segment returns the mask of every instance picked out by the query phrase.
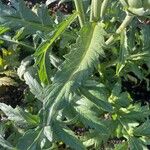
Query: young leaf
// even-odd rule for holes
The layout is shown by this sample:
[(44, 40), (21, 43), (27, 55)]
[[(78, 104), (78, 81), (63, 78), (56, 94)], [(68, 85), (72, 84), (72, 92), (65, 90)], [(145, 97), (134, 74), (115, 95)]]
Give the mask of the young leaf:
[(4, 26), (1, 26), (0, 24), (0, 35), (8, 31), (10, 29)]

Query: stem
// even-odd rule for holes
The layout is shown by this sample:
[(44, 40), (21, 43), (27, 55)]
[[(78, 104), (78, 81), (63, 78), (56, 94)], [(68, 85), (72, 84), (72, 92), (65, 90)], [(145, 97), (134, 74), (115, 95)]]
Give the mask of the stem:
[(100, 17), (102, 18), (102, 21), (107, 8), (109, 0), (103, 0), (101, 7)]
[(100, 17), (100, 5), (101, 7), (102, 0), (92, 0), (91, 8), (91, 12), (90, 21), (95, 21), (95, 22), (99, 21)]
[(83, 7), (83, 2), (80, 0), (74, 0), (75, 5), (76, 9), (79, 14), (78, 16), (80, 25), (81, 27), (82, 28), (85, 23), (85, 15)]
[[(129, 24), (132, 20), (133, 20), (134, 16), (127, 15), (122, 23), (116, 31), (116, 34), (120, 34)], [(107, 45), (113, 44), (112, 43), (114, 39), (114, 35), (110, 36), (110, 38), (104, 43)]]
[(92, 22), (94, 17), (94, 12), (93, 14), (94, 6), (94, 0), (92, 0), (91, 4), (90, 17), (90, 22)]

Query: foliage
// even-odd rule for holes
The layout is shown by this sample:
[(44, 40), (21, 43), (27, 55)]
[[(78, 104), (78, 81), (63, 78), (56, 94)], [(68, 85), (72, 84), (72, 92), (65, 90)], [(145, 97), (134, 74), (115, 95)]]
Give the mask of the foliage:
[[(148, 77), (150, 68), (149, 55), (150, 42), (149, 35), (150, 27), (145, 24), (140, 24), (139, 21), (149, 18), (149, 8), (143, 9), (143, 2), (140, 6), (142, 9), (142, 15), (135, 7), (133, 13), (131, 9), (132, 4), (122, 0), (118, 1), (112, 0), (110, 4), (107, 0), (100, 1), (96, 0), (92, 0), (88, 7), (84, 5), (83, 1), (77, 0), (72, 1), (76, 10), (71, 14), (66, 15), (59, 13), (55, 16), (49, 15), (48, 7), (43, 4), (41, 5), (37, 4), (31, 9), (27, 8), (23, 0), (12, 0), (10, 5), (6, 5), (0, 2), (0, 31), (1, 47), (6, 47), (8, 42), (8, 50), (2, 49), (2, 56), (0, 60), (0, 65), (11, 65), (5, 56), (5, 52), (14, 53), (11, 57), (15, 60), (11, 66), (17, 68), (18, 76), (29, 86), (30, 90), (25, 96), (26, 101), (31, 103), (31, 106), (18, 106), (14, 108), (3, 103), (0, 103), (1, 116), (0, 133), (0, 141), (1, 149), (20, 150), (34, 150), (59, 149), (64, 142), (67, 149), (75, 149), (79, 150), (90, 149), (108, 149), (123, 150), (148, 149), (147, 147), (150, 143), (150, 123), (149, 119), (150, 113), (149, 105), (143, 105), (135, 101), (130, 92), (124, 89), (123, 82), (133, 82), (136, 86), (138, 82), (146, 82), (148, 91), (149, 85), (149, 81)], [(23, 57), (19, 68), (18, 65), (19, 59), (15, 56), (22, 53), (26, 52), (28, 57)], [(47, 0), (46, 4), (48, 5), (54, 1)], [(120, 143), (111, 143), (112, 140), (120, 141)], [(10, 135), (6, 135), (8, 129), (11, 129)], [(3, 77), (0, 81), (0, 85), (2, 79), (7, 78)], [(66, 1), (60, 1), (61, 4)], [(76, 131), (76, 127), (80, 132)], [(82, 133), (81, 129), (85, 130)], [(86, 0), (84, 2), (90, 2)]]

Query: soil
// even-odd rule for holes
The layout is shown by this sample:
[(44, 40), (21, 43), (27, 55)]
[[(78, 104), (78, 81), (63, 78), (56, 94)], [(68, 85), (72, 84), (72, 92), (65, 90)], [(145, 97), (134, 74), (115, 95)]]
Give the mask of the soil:
[(142, 105), (147, 105), (145, 104), (150, 103), (150, 91), (147, 90), (147, 86), (145, 81), (142, 81), (142, 82), (138, 84), (134, 84), (134, 83), (130, 81), (126, 81), (124, 80), (123, 79), (122, 84), (123, 91), (128, 91), (133, 99), (135, 103), (136, 102), (141, 102)]
[(12, 86), (7, 87), (5, 88), (5, 92), (1, 95), (0, 96), (0, 102), (4, 103), (8, 105), (10, 105), (15, 108), (17, 105), (22, 105), (24, 96), (24, 91), (27, 87), (28, 86), (24, 84), (20, 84), (18, 87)]

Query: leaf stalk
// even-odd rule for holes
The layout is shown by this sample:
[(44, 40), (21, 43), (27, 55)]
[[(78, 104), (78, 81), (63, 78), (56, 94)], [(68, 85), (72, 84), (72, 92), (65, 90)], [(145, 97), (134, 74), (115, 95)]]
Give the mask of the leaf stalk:
[(74, 0), (75, 5), (76, 9), (79, 14), (78, 15), (79, 21), (81, 28), (82, 28), (85, 23), (85, 15), (83, 7), (83, 2), (80, 0)]
[[(127, 15), (122, 23), (116, 31), (116, 34), (120, 34), (130, 23), (133, 19), (134, 18), (133, 14), (131, 17), (131, 15)], [(110, 36), (110, 38), (104, 43), (107, 45), (113, 44), (112, 43), (114, 40), (114, 35)]]

